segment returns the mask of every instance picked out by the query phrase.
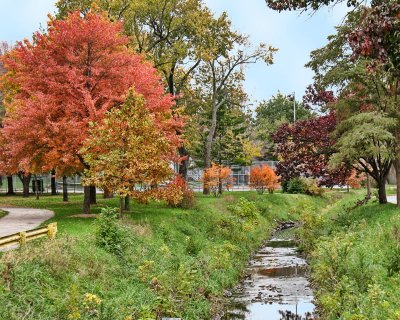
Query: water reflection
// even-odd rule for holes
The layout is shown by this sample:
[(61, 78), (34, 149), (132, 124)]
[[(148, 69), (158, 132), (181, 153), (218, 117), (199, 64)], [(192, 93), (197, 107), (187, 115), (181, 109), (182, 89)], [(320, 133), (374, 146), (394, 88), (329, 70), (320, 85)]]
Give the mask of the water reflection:
[(250, 262), (247, 271), (248, 275), (241, 285), (233, 294), (231, 303), (223, 319), (228, 320), (240, 319), (259, 320), (313, 320), (317, 318), (313, 315), (314, 307), (312, 302), (313, 296), (306, 277), (307, 269), (307, 265), (305, 260), (299, 256), (294, 245), (293, 241), (275, 238), (267, 243), (265, 247), (261, 248)]

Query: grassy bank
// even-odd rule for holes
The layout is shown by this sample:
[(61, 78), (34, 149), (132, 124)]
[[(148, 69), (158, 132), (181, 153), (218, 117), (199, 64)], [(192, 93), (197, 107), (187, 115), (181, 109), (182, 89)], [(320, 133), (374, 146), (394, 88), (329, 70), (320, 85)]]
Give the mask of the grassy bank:
[[(181, 317), (185, 319), (210, 319), (211, 315), (219, 312), (222, 304), (224, 291), (237, 283), (250, 255), (270, 233), (277, 220), (297, 220), (304, 210), (314, 211), (326, 205), (327, 199), (298, 195), (269, 194), (260, 196), (253, 192), (237, 192), (227, 194), (220, 198), (197, 196), (197, 204), (192, 210), (171, 209), (160, 203), (145, 205), (134, 204), (132, 209), (107, 236), (116, 246), (107, 249), (97, 245), (95, 233), (98, 227), (93, 218), (76, 217), (81, 211), (82, 196), (72, 196), (69, 203), (63, 203), (59, 197), (46, 196), (39, 200), (16, 197), (0, 197), (0, 205), (13, 205), (51, 209), (56, 213), (55, 218), (45, 223), (57, 221), (60, 231), (55, 241), (39, 241), (19, 250), (2, 254), (0, 260), (0, 319), (152, 319), (169, 316)], [(99, 204), (92, 209), (97, 214), (102, 207), (111, 206), (117, 207), (117, 199), (99, 199)], [(253, 215), (253, 204), (260, 214)], [(245, 197), (249, 202), (239, 199)]]
[(0, 218), (2, 218), (6, 216), (7, 214), (7, 212), (3, 210), (0, 209)]
[(393, 204), (379, 205), (375, 200), (363, 206), (355, 206), (356, 201), (364, 196), (360, 193), (353, 193), (318, 214), (309, 212), (303, 216), (305, 223), (302, 233), (303, 248), (311, 255), (312, 279), (316, 289), (316, 296), (322, 319), (350, 319), (354, 320), (373, 319), (400, 319), (400, 211)]

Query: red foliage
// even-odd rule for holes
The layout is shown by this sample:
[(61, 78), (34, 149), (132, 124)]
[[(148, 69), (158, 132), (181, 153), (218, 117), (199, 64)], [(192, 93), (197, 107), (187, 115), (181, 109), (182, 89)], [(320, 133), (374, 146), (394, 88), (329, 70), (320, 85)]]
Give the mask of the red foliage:
[(256, 190), (261, 194), (266, 190), (267, 190), (271, 193), (279, 187), (279, 179), (273, 169), (266, 165), (263, 165), (259, 167), (252, 168), (250, 172), (250, 187)]
[(360, 189), (362, 186), (362, 184), (366, 179), (365, 173), (360, 173), (353, 169), (350, 176), (346, 179), (346, 184), (352, 188), (355, 189)]
[(398, 53), (398, 45), (400, 38), (399, 32), (400, 30), (400, 21), (398, 16), (400, 11), (400, 4), (393, 1), (383, 1), (370, 8), (365, 7), (359, 25), (349, 34), (348, 39), (353, 52), (353, 59), (357, 59), (361, 56), (373, 59), (368, 65), (372, 70), (376, 64), (383, 64), (390, 68), (394, 68), (397, 74), (400, 67), (400, 57)]
[(288, 123), (281, 125), (273, 135), (273, 140), (275, 144), (275, 154), (278, 158), (277, 173), (281, 178), (282, 181), (287, 181), (292, 178), (301, 176), (310, 177), (318, 179), (320, 185), (331, 187), (337, 184), (344, 184), (345, 180), (349, 173), (347, 169), (343, 167), (335, 170), (328, 169), (328, 162), (330, 157), (334, 152), (334, 148), (335, 142), (331, 135), (335, 128), (336, 124), (336, 118), (334, 112), (330, 114), (297, 122), (293, 125)]
[(177, 175), (173, 181), (168, 184), (166, 190), (165, 188), (165, 193), (164, 197), (169, 205), (175, 207), (181, 207), (187, 209), (193, 207), (195, 201), (194, 192), (190, 188), (186, 180), (180, 175)]
[(7, 105), (7, 114), (2, 132), (3, 139), (3, 159), (8, 160), (8, 170), (15, 171), (16, 163), (23, 167), (25, 171), (46, 171), (57, 167), (59, 173), (67, 171), (81, 171), (85, 165), (80, 152), (83, 142), (87, 137), (90, 124), (101, 121), (106, 111), (121, 104), (128, 89), (132, 87), (145, 98), (146, 106), (153, 114), (156, 125), (169, 126), (170, 140), (179, 141), (174, 131), (183, 125), (172, 117), (168, 122), (162, 121), (157, 122), (158, 113), (168, 110), (173, 106), (172, 96), (165, 95), (156, 70), (139, 56), (133, 53), (127, 48), (128, 38), (122, 34), (122, 25), (119, 21), (111, 23), (105, 15), (89, 13), (83, 18), (76, 12), (71, 14), (64, 20), (53, 20), (49, 22), (48, 33), (35, 33), (33, 44), (27, 40), (18, 44), (3, 60), (8, 72), (4, 78), (3, 85), (9, 90), (5, 92), (12, 100)]
[(309, 85), (306, 90), (305, 94), (303, 97), (303, 104), (307, 107), (311, 109), (315, 106), (319, 106), (321, 109), (326, 110), (329, 108), (332, 103), (336, 102), (336, 98), (333, 92), (334, 91), (328, 91), (318, 88), (315, 84), (313, 85)]

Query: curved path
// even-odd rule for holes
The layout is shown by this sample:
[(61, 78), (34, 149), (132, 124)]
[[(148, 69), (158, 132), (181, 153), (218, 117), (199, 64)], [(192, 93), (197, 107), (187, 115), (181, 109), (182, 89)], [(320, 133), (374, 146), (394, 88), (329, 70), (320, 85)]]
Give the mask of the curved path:
[(14, 208), (0, 207), (1, 210), (8, 212), (6, 216), (0, 219), (0, 237), (6, 236), (12, 234), (22, 231), (30, 230), (35, 228), (45, 221), (53, 217), (55, 213), (49, 210), (42, 209), (28, 208)]
[(397, 200), (395, 194), (394, 196), (392, 195), (388, 196), (387, 195), (387, 199), (389, 203), (397, 204)]

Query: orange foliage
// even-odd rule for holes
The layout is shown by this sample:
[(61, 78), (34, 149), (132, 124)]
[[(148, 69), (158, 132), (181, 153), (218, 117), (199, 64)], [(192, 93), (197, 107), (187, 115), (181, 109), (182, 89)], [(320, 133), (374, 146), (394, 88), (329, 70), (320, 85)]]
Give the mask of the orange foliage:
[(362, 187), (362, 183), (366, 178), (364, 173), (361, 173), (361, 174), (355, 170), (353, 170), (351, 174), (346, 180), (346, 184), (352, 188), (355, 189), (359, 189)]
[(232, 186), (233, 182), (232, 174), (232, 170), (230, 168), (219, 165), (212, 163), (212, 167), (205, 170), (203, 176), (204, 187), (209, 189), (211, 193), (215, 196), (218, 194), (222, 194), (223, 190), (225, 189), (229, 190)]
[(273, 169), (266, 165), (262, 165), (262, 166), (251, 169), (250, 176), (250, 187), (254, 189), (261, 194), (266, 190), (270, 193), (274, 193), (272, 192), (279, 187), (279, 179)]
[(175, 179), (168, 184), (166, 190), (165, 188), (165, 193), (164, 197), (169, 205), (173, 207), (179, 207), (187, 209), (192, 207), (195, 201), (194, 192), (190, 188), (186, 180), (179, 174), (175, 178)]
[(1, 170), (10, 173), (21, 171), (30, 172), (42, 172), (56, 168), (58, 174), (80, 171), (87, 167), (80, 152), (84, 141), (88, 138), (90, 125), (102, 122), (107, 111), (122, 104), (128, 89), (132, 87), (145, 98), (145, 106), (154, 118), (154, 125), (158, 127), (162, 126), (170, 128), (168, 140), (180, 141), (174, 131), (183, 125), (171, 115), (168, 121), (157, 119), (170, 111), (174, 104), (172, 96), (165, 95), (157, 70), (128, 48), (129, 38), (123, 35), (123, 27), (121, 22), (110, 22), (105, 15), (91, 12), (82, 17), (79, 12), (73, 12), (63, 20), (51, 20), (45, 33), (35, 33), (33, 42), (26, 40), (17, 44), (15, 48), (1, 58), (7, 73), (1, 80), (5, 95), (7, 115), (3, 123), (0, 155), (2, 159)]

